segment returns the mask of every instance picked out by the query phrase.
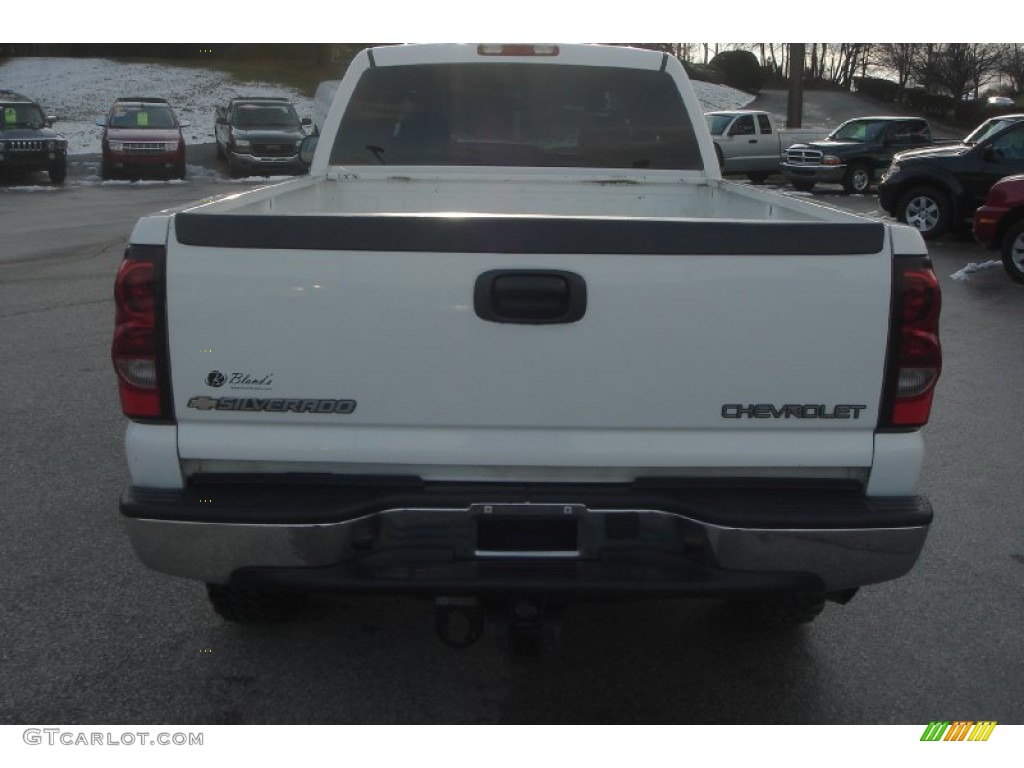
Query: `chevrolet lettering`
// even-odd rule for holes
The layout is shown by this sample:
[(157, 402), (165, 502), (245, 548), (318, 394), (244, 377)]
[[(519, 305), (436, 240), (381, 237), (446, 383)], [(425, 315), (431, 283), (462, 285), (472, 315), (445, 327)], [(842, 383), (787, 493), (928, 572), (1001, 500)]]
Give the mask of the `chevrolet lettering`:
[(862, 411), (866, 410), (867, 405), (841, 405), (829, 406), (822, 404), (789, 404), (778, 406), (771, 404), (728, 404), (722, 406), (721, 413), (723, 418), (734, 419), (748, 418), (757, 419), (787, 419), (791, 418), (804, 419), (859, 419)]

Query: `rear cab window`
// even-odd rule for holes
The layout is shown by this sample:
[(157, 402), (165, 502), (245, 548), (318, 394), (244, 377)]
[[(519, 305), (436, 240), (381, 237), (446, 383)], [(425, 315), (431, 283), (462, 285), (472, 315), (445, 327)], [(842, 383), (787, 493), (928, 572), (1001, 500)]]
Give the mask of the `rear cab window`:
[(695, 133), (676, 85), (667, 73), (647, 70), (567, 65), (550, 66), (472, 63), (379, 67), (364, 72), (345, 111), (330, 157), (331, 165), (471, 165), (699, 170), (703, 168)]

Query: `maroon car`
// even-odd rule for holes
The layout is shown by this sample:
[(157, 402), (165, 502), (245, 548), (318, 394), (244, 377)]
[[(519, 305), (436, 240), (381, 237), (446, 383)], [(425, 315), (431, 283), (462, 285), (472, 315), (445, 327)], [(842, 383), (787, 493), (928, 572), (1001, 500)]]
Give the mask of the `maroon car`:
[(976, 210), (974, 221), (974, 233), (977, 240), (992, 249), (1001, 249), (1003, 265), (1008, 273), (1016, 282), (1024, 283), (1024, 174), (1003, 178), (994, 184), (989, 191), (984, 205)]
[(106, 179), (122, 176), (152, 175), (183, 178), (186, 172), (184, 139), (181, 129), (190, 123), (180, 123), (165, 98), (132, 97), (116, 100), (107, 116), (96, 119), (97, 124), (103, 127), (101, 176)]

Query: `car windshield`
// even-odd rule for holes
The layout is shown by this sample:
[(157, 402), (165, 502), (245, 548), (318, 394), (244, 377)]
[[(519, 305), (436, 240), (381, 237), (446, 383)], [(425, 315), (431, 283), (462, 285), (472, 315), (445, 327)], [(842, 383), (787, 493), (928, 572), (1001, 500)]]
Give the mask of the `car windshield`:
[(40, 129), (45, 126), (45, 118), (39, 107), (33, 104), (18, 103), (18, 104), (5, 103), (0, 105), (0, 127), (7, 128), (17, 128)]
[(1020, 119), (1010, 120), (999, 118), (991, 118), (979, 126), (963, 140), (963, 144), (973, 145), (983, 141), (1008, 126), (1022, 121)]
[(377, 67), (363, 73), (342, 120), (331, 153), (331, 164), (480, 165), (532, 167), (590, 167), (595, 168), (702, 169), (702, 162), (694, 131), (675, 83), (668, 73), (635, 69), (566, 65), (552, 66), (500, 63), (472, 63)]
[(290, 128), (299, 126), (299, 118), (293, 106), (289, 104), (244, 104), (235, 106), (234, 117), (234, 125), (243, 128), (254, 128), (258, 127), (275, 128)]
[(710, 133), (715, 136), (722, 136), (733, 119), (733, 115), (707, 114), (705, 117)]
[(884, 132), (887, 124), (885, 121), (852, 120), (841, 125), (828, 136), (829, 140), (868, 142), (878, 141)]
[(178, 127), (170, 106), (158, 104), (115, 104), (107, 124), (112, 128), (165, 129)]

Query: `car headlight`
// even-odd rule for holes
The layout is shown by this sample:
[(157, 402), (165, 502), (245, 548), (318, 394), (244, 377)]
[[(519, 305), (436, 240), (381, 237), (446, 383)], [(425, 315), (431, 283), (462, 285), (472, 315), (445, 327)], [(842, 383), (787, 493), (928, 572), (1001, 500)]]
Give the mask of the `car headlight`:
[(52, 140), (48, 140), (46, 143), (46, 148), (51, 151), (55, 150), (57, 145), (56, 141)]
[(832, 155), (824, 155), (822, 159), (822, 164), (829, 166), (836, 166), (842, 164), (842, 160), (838, 156)]
[(179, 147), (179, 141), (168, 141), (170, 142), (165, 142), (164, 147), (165, 151), (170, 152), (176, 151)]
[(250, 141), (246, 140), (239, 140), (235, 139), (233, 145), (233, 149), (237, 152), (251, 152), (252, 146)]
[(123, 151), (124, 143), (123, 141), (108, 141), (108, 146), (109, 150), (115, 152), (119, 152)]
[(6, 142), (1, 140), (0, 141), (0, 152), (4, 151), (6, 148)]

